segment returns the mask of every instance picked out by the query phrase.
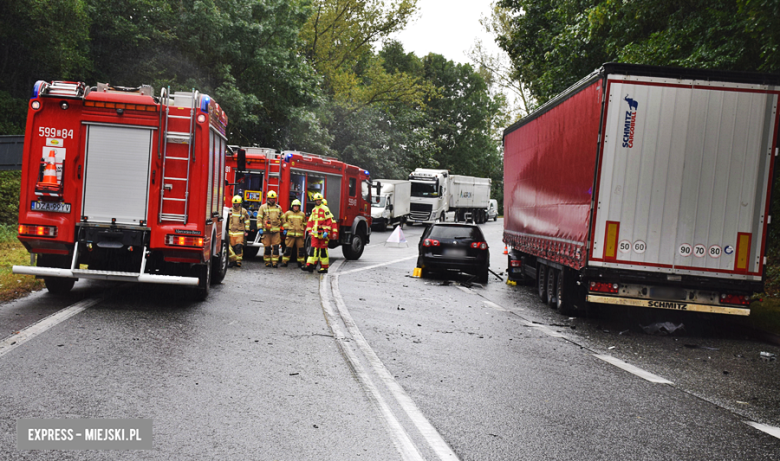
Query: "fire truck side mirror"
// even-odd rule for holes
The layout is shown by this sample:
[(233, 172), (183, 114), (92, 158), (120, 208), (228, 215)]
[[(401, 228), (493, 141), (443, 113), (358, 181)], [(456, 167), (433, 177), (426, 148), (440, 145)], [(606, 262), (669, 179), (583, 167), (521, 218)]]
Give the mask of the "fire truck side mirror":
[(246, 151), (243, 149), (239, 149), (237, 153), (237, 167), (236, 167), (238, 171), (246, 171)]

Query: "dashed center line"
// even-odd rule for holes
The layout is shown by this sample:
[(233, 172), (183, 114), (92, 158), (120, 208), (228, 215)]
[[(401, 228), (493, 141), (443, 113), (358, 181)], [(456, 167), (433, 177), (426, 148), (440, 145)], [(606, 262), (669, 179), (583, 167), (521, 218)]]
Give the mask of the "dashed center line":
[(614, 357), (607, 355), (594, 354), (594, 356), (602, 360), (648, 381), (655, 383), (672, 385), (672, 382), (632, 365)]

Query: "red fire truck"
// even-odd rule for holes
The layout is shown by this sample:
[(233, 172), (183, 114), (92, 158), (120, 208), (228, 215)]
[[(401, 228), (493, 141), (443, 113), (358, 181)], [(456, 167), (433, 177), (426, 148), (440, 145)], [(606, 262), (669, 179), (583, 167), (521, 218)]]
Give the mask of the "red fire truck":
[(213, 99), (196, 91), (170, 93), (164, 88), (156, 98), (150, 85), (131, 88), (99, 84), (91, 88), (80, 82), (38, 81), (29, 104), (24, 150), (18, 238), (37, 259), (37, 267), (13, 266), (13, 273), (41, 276), (51, 293), (68, 292), (78, 278), (184, 285), (192, 285), (197, 299), (205, 299), (211, 283), (220, 283), (226, 274), (227, 254), (221, 225), (223, 204), (227, 116)]
[(355, 260), (362, 255), (364, 247), (369, 241), (371, 230), (371, 196), (369, 172), (329, 157), (294, 151), (281, 152), (267, 148), (236, 148), (226, 158), (226, 180), (228, 184), (225, 195), (226, 202), (235, 194), (243, 196), (244, 206), (252, 216), (250, 233), (244, 250), (247, 257), (254, 257), (261, 246), (255, 216), (268, 191), (272, 190), (278, 193), (278, 202), (284, 211), (288, 210), (291, 202), (296, 199), (301, 201), (304, 210), (308, 215), (315, 205), (312, 199), (313, 194), (318, 192), (323, 194), (334, 218), (339, 223), (334, 229), (329, 246), (334, 249), (342, 244), (345, 258)]

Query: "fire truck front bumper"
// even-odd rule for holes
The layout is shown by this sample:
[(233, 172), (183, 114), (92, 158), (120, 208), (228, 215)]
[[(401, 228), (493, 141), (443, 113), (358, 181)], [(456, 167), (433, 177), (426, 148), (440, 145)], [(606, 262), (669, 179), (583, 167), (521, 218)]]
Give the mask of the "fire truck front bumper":
[(117, 281), (177, 285), (198, 286), (199, 280), (195, 277), (191, 277), (160, 275), (141, 273), (109, 271), (55, 268), (26, 266), (13, 266), (12, 270), (13, 274), (30, 275), (41, 277), (53, 277)]

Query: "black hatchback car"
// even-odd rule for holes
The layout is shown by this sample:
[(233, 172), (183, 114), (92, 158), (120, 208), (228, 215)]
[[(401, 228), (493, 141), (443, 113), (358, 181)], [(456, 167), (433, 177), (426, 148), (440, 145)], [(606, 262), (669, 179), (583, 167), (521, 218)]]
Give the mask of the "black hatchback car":
[(457, 271), (475, 275), (480, 283), (488, 283), (489, 249), (481, 230), (476, 224), (437, 223), (429, 224), (423, 233), (418, 246), (419, 252), (417, 266), (422, 269), (422, 276), (425, 277), (434, 272)]

